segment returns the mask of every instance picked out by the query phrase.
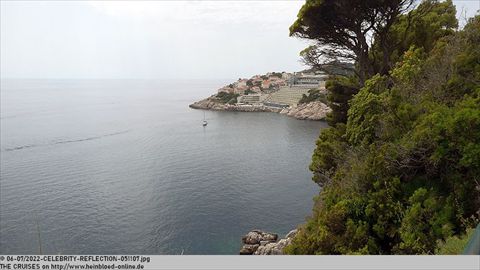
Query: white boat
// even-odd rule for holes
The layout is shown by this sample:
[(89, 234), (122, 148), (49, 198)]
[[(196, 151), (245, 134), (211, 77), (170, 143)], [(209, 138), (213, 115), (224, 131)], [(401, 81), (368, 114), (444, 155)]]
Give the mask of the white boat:
[(204, 127), (207, 126), (208, 123), (205, 118), (205, 111), (204, 113), (204, 117), (203, 124), (202, 124)]

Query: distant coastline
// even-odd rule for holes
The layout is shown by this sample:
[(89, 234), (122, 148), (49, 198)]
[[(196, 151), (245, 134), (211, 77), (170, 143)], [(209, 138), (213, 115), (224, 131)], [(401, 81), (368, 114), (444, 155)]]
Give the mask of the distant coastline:
[(326, 104), (326, 96), (325, 81), (327, 77), (325, 74), (317, 72), (302, 72), (296, 73), (276, 72), (272, 72), (264, 75), (256, 75), (248, 79), (239, 79), (235, 82), (218, 89), (217, 93), (209, 97), (189, 105), (192, 109), (197, 109), (221, 111), (260, 112), (271, 112), (283, 114), (297, 119), (306, 120), (324, 120), (326, 116), (331, 110)]

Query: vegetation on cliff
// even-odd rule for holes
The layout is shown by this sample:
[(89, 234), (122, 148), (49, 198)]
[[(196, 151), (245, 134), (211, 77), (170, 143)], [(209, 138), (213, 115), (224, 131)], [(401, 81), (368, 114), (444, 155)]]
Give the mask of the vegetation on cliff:
[(230, 93), (224, 92), (218, 92), (220, 93), (216, 94), (215, 99), (217, 101), (220, 103), (227, 104), (235, 104), (239, 95), (239, 94)]
[(304, 94), (302, 96), (298, 103), (299, 104), (309, 103), (315, 101), (319, 101), (326, 104), (328, 103), (327, 99), (325, 94), (320, 91), (320, 89), (312, 89), (308, 90), (308, 95)]
[[(314, 49), (319, 57), (349, 58), (355, 62), (355, 76), (336, 76), (327, 85), (332, 112), (327, 120), (331, 126), (320, 134), (310, 167), (314, 175), (312, 179), (323, 188), (316, 200), (312, 215), (285, 251), (291, 254), (429, 254), (450, 252), (444, 247), (464, 241), (469, 228), (478, 225), (480, 204), (480, 55), (480, 16), (472, 17), (462, 31), (457, 29), (456, 11), (451, 1), (442, 2), (431, 0), (425, 1), (413, 8), (414, 1), (307, 0), (291, 30), (291, 34), (317, 41)], [(369, 44), (364, 40), (369, 34), (373, 37)]]

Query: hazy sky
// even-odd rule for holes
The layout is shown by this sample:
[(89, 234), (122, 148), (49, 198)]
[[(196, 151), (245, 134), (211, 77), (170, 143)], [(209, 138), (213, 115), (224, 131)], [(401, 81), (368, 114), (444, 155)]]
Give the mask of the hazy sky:
[[(157, 1), (1, 1), (1, 78), (157, 78), (161, 79), (176, 78), (238, 78), (271, 71), (295, 71), (304, 68), (299, 62), (298, 52), (307, 46), (306, 42), (288, 36), (288, 28), (294, 21), (303, 1)], [(458, 11), (465, 7), (468, 16), (472, 16), (480, 7), (480, 0), (454, 0)]]

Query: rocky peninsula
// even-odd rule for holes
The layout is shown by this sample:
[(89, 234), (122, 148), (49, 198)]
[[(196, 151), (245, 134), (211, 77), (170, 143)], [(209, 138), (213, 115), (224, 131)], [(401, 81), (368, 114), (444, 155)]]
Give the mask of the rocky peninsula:
[(265, 75), (256, 75), (249, 79), (239, 79), (238, 81), (218, 89), (218, 93), (189, 105), (192, 109), (197, 109), (221, 111), (262, 112), (271, 112), (283, 114), (297, 119), (308, 120), (323, 120), (331, 110), (326, 104), (326, 90), (324, 86), (326, 76), (320, 74), (300, 73), (277, 73), (273, 72)]
[(230, 111), (253, 112), (273, 112), (280, 113), (282, 110), (282, 108), (268, 107), (262, 104), (235, 104), (223, 103), (219, 102), (215, 95), (211, 96), (211, 97), (201, 100), (189, 105), (190, 108), (197, 109), (209, 110), (220, 111)]

